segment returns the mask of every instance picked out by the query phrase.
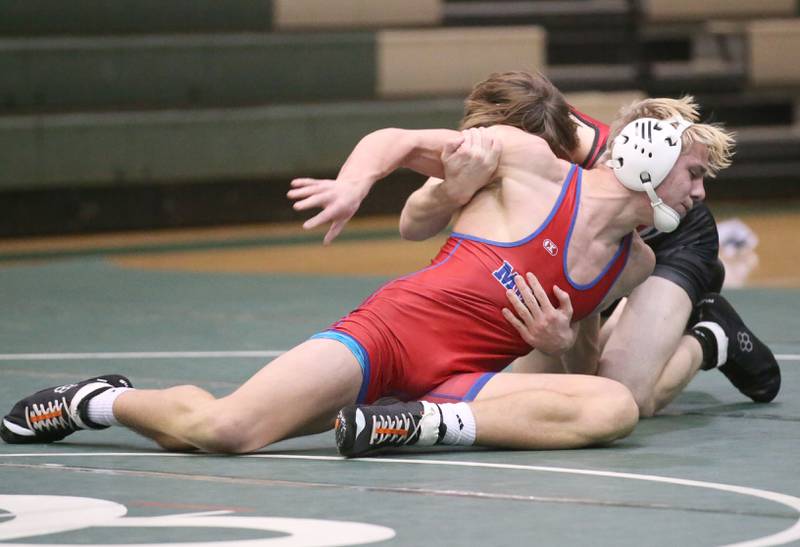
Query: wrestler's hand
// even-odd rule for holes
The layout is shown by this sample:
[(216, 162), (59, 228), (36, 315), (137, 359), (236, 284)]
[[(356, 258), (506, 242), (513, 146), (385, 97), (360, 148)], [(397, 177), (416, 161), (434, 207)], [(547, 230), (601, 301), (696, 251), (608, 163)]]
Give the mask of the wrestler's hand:
[(327, 246), (341, 232), (345, 225), (356, 212), (368, 191), (369, 186), (355, 181), (303, 178), (293, 179), (287, 197), (295, 201), (293, 208), (298, 211), (302, 211), (314, 208), (321, 208), (322, 210), (303, 224), (303, 228), (309, 230), (330, 222), (331, 224), (322, 242)]
[(491, 182), (499, 163), (502, 150), (501, 140), (494, 138), (486, 128), (471, 128), (461, 132), (463, 139), (454, 140), (446, 144), (441, 155), (441, 159), (444, 170), (444, 181), (441, 186), (459, 206), (465, 205), (473, 196), (479, 190)]
[(514, 312), (504, 307), (502, 312), (505, 319), (518, 331), (525, 342), (543, 353), (554, 356), (560, 355), (572, 347), (576, 338), (576, 328), (570, 324), (573, 312), (569, 295), (555, 285), (553, 291), (560, 304), (557, 308), (553, 306), (538, 280), (532, 273), (527, 273), (527, 282), (519, 275), (515, 275), (515, 283), (522, 296), (522, 301), (513, 290), (507, 290), (507, 297)]

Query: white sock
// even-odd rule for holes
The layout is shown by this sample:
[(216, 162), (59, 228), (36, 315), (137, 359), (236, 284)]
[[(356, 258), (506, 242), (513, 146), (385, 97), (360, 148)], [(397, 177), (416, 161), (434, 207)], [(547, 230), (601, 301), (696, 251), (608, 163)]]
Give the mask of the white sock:
[(442, 414), (443, 423), (448, 427), (440, 444), (470, 446), (474, 444), (476, 439), (476, 428), (474, 416), (468, 404), (464, 402), (459, 403), (449, 403), (439, 404)]
[(696, 324), (695, 327), (703, 327), (709, 330), (713, 334), (717, 344), (718, 349), (716, 366), (724, 364), (728, 360), (727, 351), (729, 340), (721, 326), (715, 322), (707, 321), (703, 321)]
[(87, 416), (90, 421), (98, 425), (105, 426), (117, 426), (121, 425), (115, 417), (113, 413), (113, 405), (118, 396), (127, 391), (131, 390), (132, 388), (117, 387), (119, 388), (111, 388), (106, 390), (89, 400), (87, 410)]

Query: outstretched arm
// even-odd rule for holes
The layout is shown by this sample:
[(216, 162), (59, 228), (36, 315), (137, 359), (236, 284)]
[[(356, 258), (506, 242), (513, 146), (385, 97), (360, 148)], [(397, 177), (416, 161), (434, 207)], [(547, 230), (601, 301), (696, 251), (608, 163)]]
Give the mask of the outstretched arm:
[[(400, 224), (400, 234), (404, 239), (418, 241), (424, 240), (442, 231), (450, 222), (454, 214), (469, 201), (477, 191), (492, 182), (502, 150), (500, 144), (488, 128), (473, 128), (463, 132), (465, 139), (461, 146), (451, 151), (445, 150), (442, 157), (446, 179), (431, 178), (408, 198), (401, 215)], [(604, 125), (574, 109), (573, 118), (577, 125), (577, 147), (569, 153), (569, 161), (580, 164), (590, 157), (594, 158), (597, 148), (604, 145), (597, 142), (598, 127)]]
[(406, 167), (429, 176), (444, 177), (441, 156), (446, 146), (458, 147), (464, 139), (459, 132), (448, 130), (408, 130), (389, 128), (370, 133), (359, 142), (345, 162), (335, 180), (327, 179), (297, 178), (292, 181), (288, 197), (295, 201), (294, 208), (299, 211), (315, 208), (322, 208), (320, 212), (302, 225), (306, 229), (311, 229), (330, 222), (330, 227), (324, 239), (325, 244), (330, 243), (340, 232), (356, 211), (374, 184), (400, 167)]
[(476, 192), (491, 182), (498, 165), (502, 149), (500, 140), (492, 136), (486, 128), (472, 128), (462, 132), (464, 142), (451, 141), (443, 150), (441, 160), (444, 170), (444, 180), (437, 178), (431, 178), (408, 198), (401, 214), (400, 223), (400, 234), (405, 239), (419, 241), (424, 240), (438, 233), (447, 226), (453, 215), (471, 199)]

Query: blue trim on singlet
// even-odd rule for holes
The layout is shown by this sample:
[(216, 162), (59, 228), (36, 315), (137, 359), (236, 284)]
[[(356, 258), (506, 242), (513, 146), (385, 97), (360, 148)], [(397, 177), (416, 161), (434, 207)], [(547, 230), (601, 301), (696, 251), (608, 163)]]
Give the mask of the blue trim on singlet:
[(370, 375), (370, 362), (369, 355), (361, 343), (349, 334), (334, 330), (328, 330), (313, 335), (309, 339), (329, 339), (337, 341), (345, 345), (352, 353), (357, 360), (362, 370), (362, 383), (358, 394), (357, 403), (364, 403), (366, 399)]
[(437, 399), (447, 399), (456, 402), (461, 402), (465, 401), (464, 397), (448, 394), (436, 392), (435, 391), (425, 395), (426, 398), (422, 400)]
[(463, 398), (463, 401), (473, 401), (478, 394), (488, 381), (492, 379), (496, 373), (492, 372), (488, 372), (483, 374), (473, 385)]
[(580, 184), (582, 174), (582, 170), (577, 164), (572, 164), (557, 200), (555, 203), (548, 216), (540, 226), (531, 234), (523, 239), (513, 242), (499, 242), (461, 233), (454, 232), (450, 235), (457, 238), (475, 241), (499, 247), (516, 247), (524, 244), (538, 236), (549, 224), (558, 211), (571, 183), (572, 176), (576, 169), (579, 169), (578, 176), (578, 184)]
[[(578, 290), (588, 290), (594, 287), (597, 283), (601, 281), (608, 271), (613, 267), (620, 255), (624, 250), (631, 234), (625, 237), (620, 243), (616, 252), (612, 258), (598, 275), (593, 280), (586, 284), (579, 284), (573, 281), (570, 276), (568, 270), (568, 255), (571, 238), (578, 214), (580, 205), (581, 182), (579, 179), (576, 194), (576, 206), (574, 210), (566, 240), (566, 248), (563, 255), (563, 270), (565, 277), (572, 287)], [(628, 257), (626, 255), (626, 263)]]
[[(437, 391), (433, 391), (425, 395), (422, 400), (427, 400), (432, 398), (437, 399), (445, 399), (456, 402), (468, 402), (473, 401), (489, 380), (494, 377), (497, 373), (493, 372), (488, 372), (480, 375), (467, 392), (462, 395)], [(443, 383), (445, 384), (450, 380), (447, 380)]]

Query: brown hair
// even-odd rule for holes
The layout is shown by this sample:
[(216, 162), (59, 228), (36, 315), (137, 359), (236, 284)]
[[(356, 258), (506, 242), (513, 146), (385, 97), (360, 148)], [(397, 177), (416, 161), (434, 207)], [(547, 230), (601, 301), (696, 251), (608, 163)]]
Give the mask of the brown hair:
[(556, 155), (563, 159), (569, 159), (570, 152), (578, 146), (577, 125), (570, 115), (570, 108), (561, 92), (543, 75), (537, 72), (533, 74), (521, 71), (494, 73), (485, 80), (477, 84), (465, 101), (464, 116), (461, 123), (461, 129), (499, 125), (513, 126), (540, 137), (545, 140)]
[(708, 149), (709, 155), (708, 176), (713, 178), (721, 170), (731, 165), (735, 140), (735, 134), (727, 130), (720, 124), (697, 123), (700, 118), (698, 107), (693, 97), (687, 95), (679, 99), (663, 98), (647, 99), (635, 102), (621, 109), (611, 126), (608, 141), (612, 142), (626, 125), (637, 118), (648, 117), (659, 119), (668, 119), (678, 115), (685, 119), (695, 123), (682, 134), (682, 148), (685, 152), (693, 143), (698, 142), (705, 145)]

